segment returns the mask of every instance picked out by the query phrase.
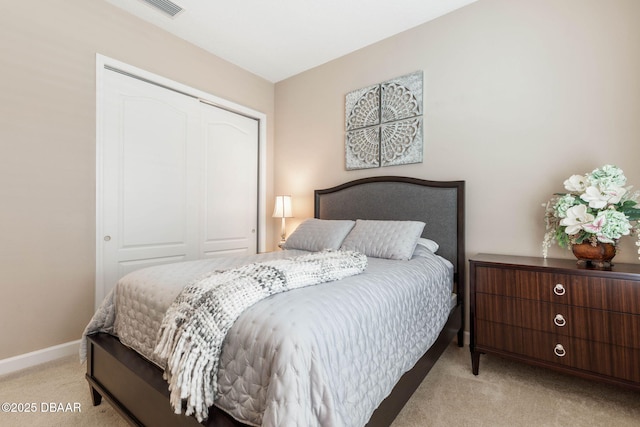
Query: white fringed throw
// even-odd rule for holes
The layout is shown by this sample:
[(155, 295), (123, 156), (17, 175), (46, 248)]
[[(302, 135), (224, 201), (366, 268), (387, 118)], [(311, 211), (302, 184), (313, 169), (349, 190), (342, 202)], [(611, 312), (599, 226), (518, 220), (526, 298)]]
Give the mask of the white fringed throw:
[(154, 353), (166, 366), (164, 376), (169, 383), (170, 401), (175, 413), (180, 414), (184, 408), (186, 416), (193, 414), (200, 422), (207, 418), (209, 409), (214, 402), (217, 390), (217, 378), (219, 359), (224, 338), (235, 321), (244, 310), (261, 300), (276, 293), (335, 280), (361, 273), (366, 268), (367, 260), (363, 254), (349, 251), (327, 251), (300, 256), (295, 258), (255, 263), (224, 271), (211, 272), (187, 285), (169, 308), (163, 319)]

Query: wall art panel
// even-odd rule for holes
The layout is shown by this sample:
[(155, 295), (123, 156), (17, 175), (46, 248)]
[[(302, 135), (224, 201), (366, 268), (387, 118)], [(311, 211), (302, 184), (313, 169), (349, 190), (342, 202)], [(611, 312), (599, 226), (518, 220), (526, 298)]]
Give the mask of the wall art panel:
[(412, 73), (375, 85), (349, 92), (345, 98), (345, 161), (347, 170), (361, 169), (423, 162), (423, 71)]

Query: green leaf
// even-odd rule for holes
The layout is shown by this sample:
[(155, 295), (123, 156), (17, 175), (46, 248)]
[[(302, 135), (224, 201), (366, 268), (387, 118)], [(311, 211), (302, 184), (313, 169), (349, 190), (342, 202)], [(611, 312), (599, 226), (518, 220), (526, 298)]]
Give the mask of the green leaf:
[(578, 238), (576, 238), (575, 242), (578, 244), (584, 243), (584, 242), (589, 240), (590, 235), (586, 233), (582, 233)]
[(626, 209), (621, 209), (620, 211), (626, 215), (630, 221), (639, 221), (640, 219), (640, 209), (636, 208), (628, 208)]
[(569, 246), (569, 238), (567, 234), (564, 231), (566, 227), (560, 227), (556, 229), (555, 236), (557, 242), (559, 246), (565, 248)]

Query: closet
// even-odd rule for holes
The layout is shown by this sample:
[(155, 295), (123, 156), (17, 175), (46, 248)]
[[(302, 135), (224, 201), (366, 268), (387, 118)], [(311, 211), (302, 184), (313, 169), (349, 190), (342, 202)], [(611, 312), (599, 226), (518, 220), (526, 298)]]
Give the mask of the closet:
[(260, 120), (222, 107), (202, 98), (107, 65), (101, 72), (98, 91), (96, 265), (96, 306), (120, 278), (130, 272), (147, 266), (219, 256), (254, 254), (259, 250), (260, 152), (259, 142)]

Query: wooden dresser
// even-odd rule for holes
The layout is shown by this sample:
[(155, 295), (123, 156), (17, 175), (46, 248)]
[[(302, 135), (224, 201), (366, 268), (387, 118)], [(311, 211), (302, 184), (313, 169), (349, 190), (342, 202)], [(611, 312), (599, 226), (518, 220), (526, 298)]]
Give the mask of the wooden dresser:
[(472, 370), (474, 374), (478, 374), (481, 353), (491, 353), (520, 361), (577, 375), (584, 378), (595, 379), (640, 390), (640, 264), (615, 264), (610, 272), (578, 267), (575, 260), (567, 260), (480, 254), (470, 259), (470, 306)]

